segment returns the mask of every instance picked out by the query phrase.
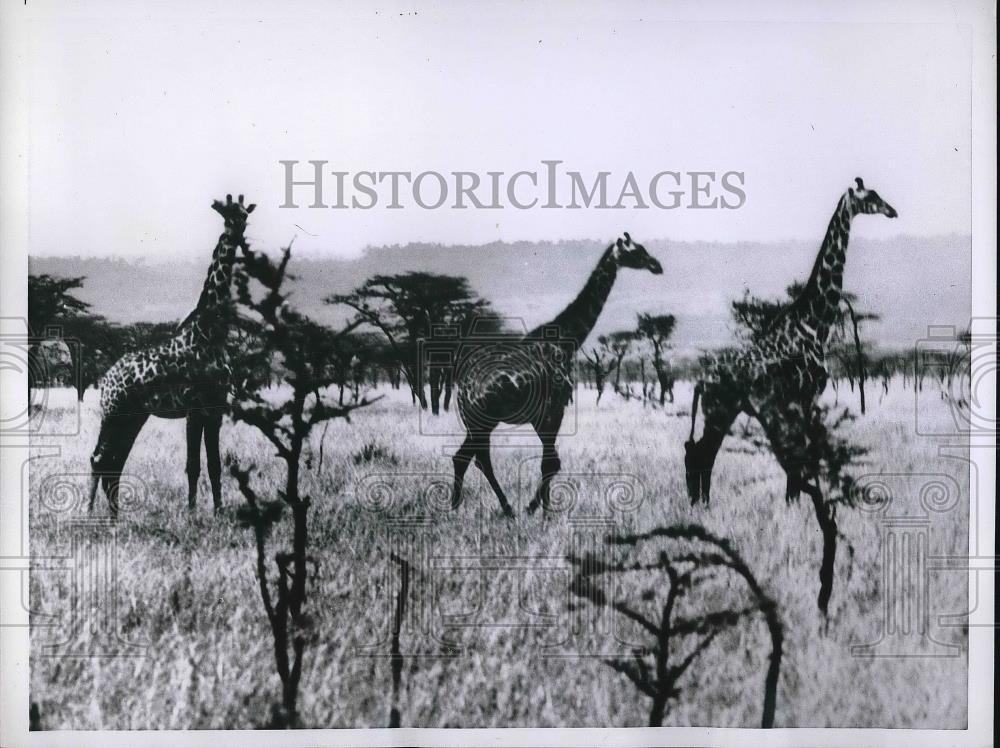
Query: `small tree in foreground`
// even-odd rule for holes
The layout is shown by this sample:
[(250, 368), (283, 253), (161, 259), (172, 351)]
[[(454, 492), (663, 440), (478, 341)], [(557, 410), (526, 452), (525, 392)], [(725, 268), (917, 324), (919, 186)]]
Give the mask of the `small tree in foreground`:
[[(260, 594), (273, 635), (275, 663), (282, 685), (281, 707), (275, 709), (269, 728), (298, 727), (297, 699), (304, 653), (312, 622), (306, 610), (308, 577), (310, 564), (308, 526), (309, 497), (299, 494), (299, 478), (303, 448), (314, 426), (338, 418), (348, 419), (352, 410), (371, 404), (366, 398), (348, 405), (330, 404), (321, 391), (334, 383), (334, 374), (312, 344), (322, 328), (290, 307), (281, 291), (291, 250), (285, 248), (279, 262), (273, 263), (266, 255), (244, 248), (244, 259), (236, 274), (237, 301), (253, 313), (252, 319), (241, 316), (240, 323), (257, 344), (242, 353), (244, 364), (256, 357), (280, 357), (281, 378), (290, 386), (290, 395), (283, 401), (263, 397), (260, 391), (237, 383), (232, 406), (232, 418), (256, 427), (271, 443), (286, 466), (284, 487), (273, 500), (259, 495), (252, 485), (253, 465), (241, 466), (231, 454), (227, 456), (228, 467), (247, 502), (237, 513), (242, 525), (253, 530), (256, 542), (256, 565)], [(268, 535), (287, 508), (292, 514), (292, 548), (273, 555), (277, 571), (276, 586), (273, 590), (266, 560)], [(262, 298), (255, 298), (250, 289), (250, 278), (258, 282), (265, 289)]]
[[(628, 678), (639, 692), (651, 700), (649, 726), (662, 726), (670, 703), (681, 696), (681, 681), (697, 659), (704, 655), (717, 637), (739, 626), (750, 626), (752, 617), (762, 616), (771, 644), (763, 686), (761, 727), (773, 727), (784, 634), (776, 603), (765, 593), (748, 566), (731, 544), (696, 525), (674, 525), (635, 535), (607, 537), (606, 543), (625, 553), (616, 563), (592, 554), (567, 558), (577, 571), (570, 592), (600, 608), (610, 608), (623, 619), (614, 630), (636, 642), (629, 657), (602, 659), (605, 664)], [(733, 592), (744, 587), (746, 600), (733, 604)], [(623, 590), (638, 588), (642, 591), (631, 599), (623, 598)]]

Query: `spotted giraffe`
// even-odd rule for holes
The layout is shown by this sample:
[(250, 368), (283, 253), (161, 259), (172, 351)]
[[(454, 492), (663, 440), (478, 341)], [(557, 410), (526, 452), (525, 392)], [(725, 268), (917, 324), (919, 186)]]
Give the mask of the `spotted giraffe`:
[(188, 496), (189, 509), (194, 509), (200, 468), (200, 450), (203, 437), (215, 510), (221, 509), (221, 463), (219, 453), (219, 435), (223, 413), (226, 408), (230, 372), (225, 348), (231, 304), (230, 287), (237, 249), (245, 246), (244, 233), (248, 217), (256, 205), (245, 205), (242, 194), (235, 203), (228, 194), (225, 203), (216, 200), (211, 207), (224, 218), (224, 231), (220, 236), (196, 307), (179, 326), (173, 337), (160, 345), (126, 354), (111, 367), (101, 380), (100, 404), (102, 416), (99, 438), (91, 459), (92, 469), (89, 511), (93, 511), (99, 479), (107, 496), (112, 517), (117, 517), (117, 497), (121, 472), (133, 445), (148, 417), (177, 418), (186, 417)]
[[(825, 351), (841, 300), (845, 256), (852, 220), (858, 214), (879, 214), (895, 219), (897, 211), (857, 178), (855, 188), (849, 188), (838, 202), (807, 283), (800, 295), (777, 316), (764, 331), (742, 347), (728, 349), (702, 360), (702, 376), (695, 386), (691, 414), (691, 433), (684, 447), (687, 489), (692, 503), (709, 501), (713, 464), (729, 428), (740, 413), (746, 413), (760, 421), (774, 454), (787, 476), (786, 499), (791, 501), (804, 492), (812, 498), (826, 541), (820, 579), (831, 579), (836, 531), (834, 510), (824, 502), (818, 481), (821, 441), (824, 433), (816, 405), (828, 382)], [(703, 435), (696, 442), (694, 436), (699, 399), (703, 415)], [(820, 606), (825, 612), (830, 588), (821, 589)]]
[(592, 330), (613, 286), (620, 267), (647, 270), (654, 274), (662, 274), (662, 265), (626, 233), (624, 240), (620, 238), (606, 249), (579, 295), (554, 320), (531, 331), (511, 345), (482, 346), (458, 366), (458, 410), (467, 432), (466, 438), (453, 458), (454, 469), (453, 508), (460, 507), (464, 474), (473, 459), (484, 474), (508, 517), (514, 513), (494, 473), (490, 458), (490, 435), (500, 423), (532, 425), (542, 442), (541, 482), (528, 509), (530, 514), (540, 506), (549, 507), (549, 483), (562, 467), (555, 443), (573, 389), (575, 356)]

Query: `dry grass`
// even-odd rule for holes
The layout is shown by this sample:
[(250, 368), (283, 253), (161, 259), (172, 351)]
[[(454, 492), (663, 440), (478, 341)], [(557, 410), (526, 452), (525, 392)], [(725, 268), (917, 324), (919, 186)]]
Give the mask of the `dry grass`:
[[(624, 532), (691, 522), (731, 541), (778, 607), (787, 638), (777, 697), (776, 726), (964, 727), (966, 718), (966, 636), (962, 628), (934, 629), (935, 637), (960, 645), (954, 658), (866, 659), (851, 656), (850, 646), (877, 640), (884, 601), (876, 516), (844, 507), (838, 523), (855, 550), (852, 562), (842, 543), (827, 632), (816, 606), (821, 538), (808, 500), (786, 507), (783, 476), (773, 457), (732, 436), (718, 459), (711, 506), (692, 508), (685, 495), (682, 457), (691, 387), (678, 383), (676, 405), (657, 411), (607, 395), (596, 410), (593, 391), (579, 390), (575, 432), (559, 438), (566, 484), (579, 489), (573, 508), (547, 520), (522, 513), (536, 485), (540, 449), (535, 440), (507, 436), (495, 439), (494, 466), (520, 516), (507, 522), (479, 472), (470, 469), (464, 506), (455, 514), (447, 507), (454, 439), (420, 434), (417, 412), (396, 392), (346, 422), (330, 424), (320, 471), (317, 430), (301, 491), (311, 497), (312, 550), (321, 565), (309, 592), (315, 626), (302, 680), (300, 712), (304, 726), (381, 727), (388, 723), (390, 685), (389, 640), (397, 574), (390, 550), (414, 563), (408, 619), (403, 629), (402, 725), (436, 727), (551, 726), (631, 726), (647, 724), (649, 705), (627, 680), (593, 656), (553, 656), (627, 651), (608, 633), (586, 629), (594, 614), (568, 593), (571, 570), (562, 557), (598, 546), (607, 529), (583, 517), (613, 518)], [(32, 628), (31, 695), (46, 729), (246, 728), (265, 725), (281, 688), (273, 667), (270, 635), (257, 592), (251, 533), (238, 527), (233, 511), (240, 498), (232, 479), (224, 479), (225, 514), (213, 518), (205, 477), (196, 516), (187, 513), (183, 421), (150, 420), (126, 467), (146, 488), (139, 505), (120, 520), (117, 539), (117, 620), (125, 638), (149, 643), (144, 658), (44, 657), (46, 645), (67, 638), (66, 627)], [(681, 681), (681, 693), (669, 705), (665, 725), (758, 726), (768, 645), (766, 629), (759, 620), (720, 635)], [(962, 499), (955, 510), (931, 517), (930, 553), (968, 553), (968, 480), (966, 463), (938, 456), (938, 441), (914, 435), (914, 395), (898, 383), (846, 432), (872, 452), (858, 473), (945, 473), (958, 481)], [(57, 443), (62, 454), (34, 461), (30, 489), (31, 550), (36, 555), (68, 555), (67, 523), (84, 512), (83, 491), (98, 427), (95, 391), (83, 404), (82, 433), (71, 438), (37, 437), (34, 450)], [(222, 448), (261, 468), (254, 485), (262, 492), (280, 484), (280, 465), (258, 433), (226, 422)], [(35, 572), (29, 587), (36, 625), (44, 613), (67, 615), (72, 587), (68, 573)], [(967, 610), (967, 587), (963, 574), (931, 575), (931, 617)], [(616, 481), (640, 487), (644, 500), (633, 513), (610, 513), (601, 492)], [(50, 391), (41, 431), (54, 434), (72, 418), (74, 400), (68, 391)], [(80, 492), (76, 507), (55, 506), (45, 492), (60, 473)], [(947, 404), (931, 391), (919, 403), (928, 419), (950, 419)], [(636, 596), (657, 580), (622, 580), (621, 595)], [(896, 508), (919, 511), (918, 497), (904, 487)], [(429, 422), (436, 433), (457, 429), (454, 413)], [(690, 611), (709, 610), (712, 601), (690, 598)], [(72, 635), (81, 647), (91, 635), (85, 628)], [(911, 634), (912, 652), (931, 651)], [(392, 504), (381, 509), (372, 502), (388, 497)], [(744, 593), (733, 584), (732, 603)]]

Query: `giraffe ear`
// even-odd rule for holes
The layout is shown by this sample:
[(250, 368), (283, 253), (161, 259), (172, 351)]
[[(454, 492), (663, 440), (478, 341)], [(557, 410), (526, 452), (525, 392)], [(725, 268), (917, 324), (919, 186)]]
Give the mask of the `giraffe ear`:
[(251, 205), (247, 206), (246, 211), (248, 214), (253, 212), (256, 206), (256, 204), (249, 204)]

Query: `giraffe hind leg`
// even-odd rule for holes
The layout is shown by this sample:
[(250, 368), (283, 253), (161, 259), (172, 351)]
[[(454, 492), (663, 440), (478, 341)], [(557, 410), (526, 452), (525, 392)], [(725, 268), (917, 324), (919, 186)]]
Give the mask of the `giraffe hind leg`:
[(221, 412), (212, 412), (206, 418), (204, 432), (207, 468), (212, 491), (214, 511), (218, 513), (222, 509), (221, 486), (220, 436), (222, 417)]
[(135, 413), (107, 418), (102, 424), (99, 440), (92, 457), (92, 493), (89, 508), (92, 512), (96, 489), (97, 480), (100, 480), (109, 504), (109, 508), (112, 519), (117, 519), (118, 507), (118, 495), (122, 470), (136, 439), (148, 417), (148, 413)]
[[(721, 398), (716, 388), (696, 386), (692, 408), (692, 427), (689, 439), (685, 444), (685, 471), (688, 494), (692, 504), (703, 501), (707, 504), (710, 500), (712, 472), (718, 452), (733, 422), (741, 411), (739, 407)], [(699, 395), (701, 396), (704, 423), (702, 436), (698, 441), (694, 440), (694, 425)]]

